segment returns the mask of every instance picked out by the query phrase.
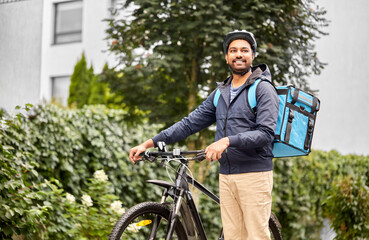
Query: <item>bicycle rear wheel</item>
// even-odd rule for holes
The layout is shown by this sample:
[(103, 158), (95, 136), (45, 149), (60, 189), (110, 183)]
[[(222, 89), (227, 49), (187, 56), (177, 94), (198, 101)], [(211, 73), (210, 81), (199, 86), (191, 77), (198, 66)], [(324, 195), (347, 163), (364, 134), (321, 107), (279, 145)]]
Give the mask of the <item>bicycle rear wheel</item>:
[(270, 218), (269, 221), (269, 228), (271, 235), (271, 239), (274, 240), (282, 240), (282, 237), (279, 225), (280, 225), (277, 219), (273, 213), (272, 213)]
[[(132, 239), (132, 240), (155, 239), (165, 240), (166, 235), (168, 228), (168, 220), (170, 216), (170, 212), (168, 208), (159, 203), (151, 202), (145, 202), (137, 205), (131, 208), (123, 215), (121, 217), (115, 225), (109, 237), (109, 240)], [(179, 220), (177, 222), (172, 239), (179, 240), (187, 240), (187, 236), (182, 224)]]

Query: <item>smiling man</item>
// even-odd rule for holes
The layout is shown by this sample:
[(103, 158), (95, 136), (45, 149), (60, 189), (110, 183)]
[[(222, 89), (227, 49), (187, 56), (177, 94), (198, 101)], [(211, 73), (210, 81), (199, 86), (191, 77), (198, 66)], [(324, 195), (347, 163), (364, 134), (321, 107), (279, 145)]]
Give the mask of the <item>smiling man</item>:
[[(226, 61), (232, 73), (231, 77), (218, 84), (218, 88), (221, 93), (217, 105), (216, 113), (217, 123), (217, 131), (215, 139), (221, 139), (225, 137), (229, 139), (227, 150), (219, 160), (220, 164), (219, 186), (222, 221), (224, 229), (225, 239), (240, 240), (250, 239), (254, 240), (263, 239), (270, 239), (270, 234), (268, 228), (268, 223), (271, 211), (273, 178), (272, 146), (274, 137), (274, 131), (277, 123), (279, 99), (274, 87), (271, 83), (271, 76), (267, 65), (263, 64), (252, 67), (256, 52), (257, 44), (252, 33), (245, 31), (235, 31), (227, 34), (224, 39), (223, 46)], [(251, 109), (247, 100), (248, 89), (258, 79), (262, 79), (256, 90), (257, 109)], [(219, 140), (208, 147), (207, 151), (208, 155), (219, 154), (222, 148), (213, 150), (213, 145), (218, 145)], [(218, 131), (219, 127), (224, 131)]]
[[(271, 212), (273, 177), (272, 147), (278, 114), (279, 99), (275, 89), (271, 83), (271, 76), (267, 65), (263, 64), (251, 67), (255, 56), (257, 45), (253, 34), (244, 30), (227, 33), (223, 41), (223, 48), (225, 55), (225, 59), (231, 71), (232, 75), (222, 82), (217, 83), (218, 87), (203, 103), (185, 118), (159, 133), (158, 135), (131, 149), (129, 157), (133, 163), (141, 158), (139, 154), (152, 147), (157, 146), (158, 141), (163, 141), (168, 144), (178, 142), (216, 122), (215, 142), (209, 145), (205, 151), (208, 162), (215, 161), (220, 162), (219, 175), (219, 185), (221, 213), (225, 238), (227, 240), (249, 240), (270, 239), (270, 234), (268, 228), (268, 222)], [(247, 100), (248, 90), (257, 79), (263, 80), (257, 85), (256, 94), (257, 104), (255, 109), (251, 109)]]

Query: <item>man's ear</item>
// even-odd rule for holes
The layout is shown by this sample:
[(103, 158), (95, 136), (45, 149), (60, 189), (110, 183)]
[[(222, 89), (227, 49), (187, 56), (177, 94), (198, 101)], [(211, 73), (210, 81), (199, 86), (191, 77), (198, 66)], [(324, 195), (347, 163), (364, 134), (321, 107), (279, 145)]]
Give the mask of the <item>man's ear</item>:
[(227, 65), (228, 63), (228, 56), (229, 55), (225, 54), (225, 58)]

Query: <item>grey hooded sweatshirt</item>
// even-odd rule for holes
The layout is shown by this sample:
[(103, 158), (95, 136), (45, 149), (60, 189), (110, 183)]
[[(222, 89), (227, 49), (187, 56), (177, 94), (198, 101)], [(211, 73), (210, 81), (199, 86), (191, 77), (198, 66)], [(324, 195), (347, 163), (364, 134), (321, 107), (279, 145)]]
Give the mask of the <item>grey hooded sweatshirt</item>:
[[(236, 174), (240, 173), (269, 171), (273, 169), (273, 156), (272, 152), (274, 136), (278, 115), (279, 98), (274, 87), (271, 83), (271, 76), (267, 65), (262, 64), (252, 68), (252, 73), (233, 100), (230, 103), (230, 90), (232, 77), (227, 78), (226, 80), (217, 84), (221, 94), (216, 107), (213, 102), (216, 90), (213, 91), (203, 103), (186, 117), (181, 120), (152, 138), (156, 147), (158, 141), (163, 141), (168, 144), (180, 141), (197, 132), (211, 125), (216, 122), (216, 128), (215, 141), (227, 136), (231, 142), (219, 161), (220, 165), (219, 173), (224, 174)], [(259, 83), (256, 90), (256, 96), (257, 104), (255, 113), (250, 107), (247, 100), (248, 88), (258, 79), (264, 80)]]

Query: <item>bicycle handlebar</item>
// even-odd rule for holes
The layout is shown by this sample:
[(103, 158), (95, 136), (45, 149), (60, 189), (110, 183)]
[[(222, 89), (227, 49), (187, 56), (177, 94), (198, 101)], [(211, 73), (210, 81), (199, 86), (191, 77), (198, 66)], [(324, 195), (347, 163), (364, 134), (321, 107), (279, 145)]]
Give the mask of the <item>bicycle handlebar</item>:
[(179, 149), (173, 149), (173, 151), (169, 152), (165, 152), (157, 151), (159, 152), (153, 151), (146, 151), (140, 154), (143, 158), (143, 160), (147, 160), (151, 162), (155, 161), (157, 158), (162, 157), (169, 157), (176, 158), (185, 156), (190, 155), (195, 155), (194, 157), (190, 158), (183, 158), (189, 161), (192, 160), (194, 160), (201, 161), (205, 159), (205, 150), (184, 151), (182, 151)]

